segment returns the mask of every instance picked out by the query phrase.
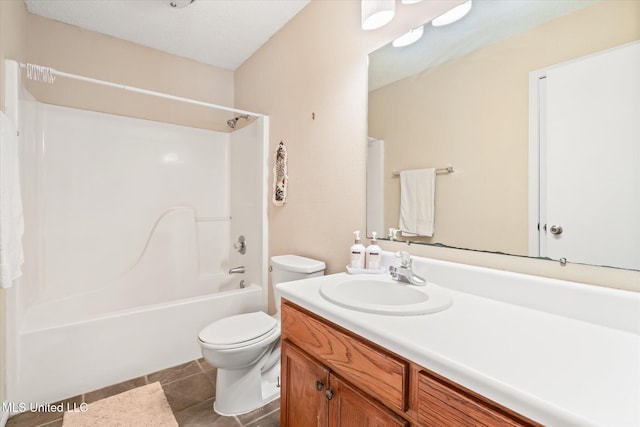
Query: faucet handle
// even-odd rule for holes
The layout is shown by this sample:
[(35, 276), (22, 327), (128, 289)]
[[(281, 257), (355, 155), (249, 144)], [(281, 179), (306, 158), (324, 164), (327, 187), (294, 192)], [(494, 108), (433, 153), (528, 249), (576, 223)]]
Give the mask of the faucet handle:
[(412, 259), (411, 261), (410, 254), (406, 251), (399, 251), (395, 254), (397, 261), (399, 261), (401, 266), (404, 267), (410, 267), (411, 265)]

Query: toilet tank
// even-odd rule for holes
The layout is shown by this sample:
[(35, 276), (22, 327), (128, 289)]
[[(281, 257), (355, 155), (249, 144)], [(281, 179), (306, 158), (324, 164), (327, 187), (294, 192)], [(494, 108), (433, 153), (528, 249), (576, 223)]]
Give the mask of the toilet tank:
[(279, 313), (280, 307), (280, 297), (275, 285), (285, 282), (315, 277), (324, 275), (324, 271), (326, 267), (325, 262), (295, 255), (280, 255), (271, 258), (272, 280), (275, 298), (276, 308)]

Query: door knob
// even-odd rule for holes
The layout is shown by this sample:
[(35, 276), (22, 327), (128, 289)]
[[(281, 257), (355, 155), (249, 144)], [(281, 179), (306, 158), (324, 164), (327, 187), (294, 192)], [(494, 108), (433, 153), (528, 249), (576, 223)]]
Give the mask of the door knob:
[(316, 388), (318, 391), (322, 391), (324, 387), (324, 383), (319, 380), (317, 380), (315, 384)]
[(562, 226), (556, 225), (552, 225), (549, 230), (552, 234), (557, 235), (561, 234), (563, 231), (563, 230)]

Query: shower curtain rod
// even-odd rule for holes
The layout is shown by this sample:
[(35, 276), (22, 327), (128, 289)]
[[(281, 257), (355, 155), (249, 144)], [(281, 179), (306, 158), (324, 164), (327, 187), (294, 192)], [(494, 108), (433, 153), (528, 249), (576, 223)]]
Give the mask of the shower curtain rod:
[(111, 82), (59, 71), (50, 67), (46, 67), (34, 64), (27, 64), (19, 62), (20, 68), (25, 69), (29, 65), (50, 71), (53, 75), (100, 85), (121, 89), (128, 91), (149, 95), (172, 100), (193, 104), (210, 108), (218, 109), (235, 113), (246, 114), (257, 117), (263, 117), (264, 114), (247, 111), (192, 99), (163, 93)]

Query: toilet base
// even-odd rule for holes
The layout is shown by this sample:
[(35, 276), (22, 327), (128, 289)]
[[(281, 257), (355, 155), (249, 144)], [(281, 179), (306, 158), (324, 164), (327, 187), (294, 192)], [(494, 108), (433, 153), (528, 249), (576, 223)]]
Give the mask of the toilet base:
[(218, 369), (216, 383), (216, 398), (213, 407), (216, 413), (226, 416), (243, 414), (254, 410), (279, 398), (280, 394), (280, 363), (278, 362), (266, 371), (261, 373), (259, 364), (250, 370), (240, 370)]

